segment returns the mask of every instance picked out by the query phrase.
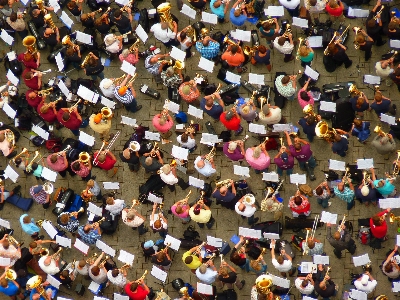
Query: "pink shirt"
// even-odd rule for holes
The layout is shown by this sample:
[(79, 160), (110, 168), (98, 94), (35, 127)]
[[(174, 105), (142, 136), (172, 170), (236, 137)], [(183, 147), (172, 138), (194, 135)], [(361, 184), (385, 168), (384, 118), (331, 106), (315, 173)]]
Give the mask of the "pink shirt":
[(58, 156), (57, 161), (54, 163), (52, 163), (50, 159), (52, 155), (49, 155), (46, 159), (48, 165), (50, 169), (51, 169), (56, 172), (64, 171), (64, 170), (68, 168), (68, 164), (67, 166), (64, 162), (64, 157), (62, 156)]
[[(79, 171), (75, 171), (73, 168), (72, 171), (74, 172), (78, 175), (83, 178), (88, 176), (90, 172), (90, 170), (87, 166), (82, 163), (80, 163), (80, 169)], [(75, 161), (71, 164), (71, 165), (78, 161), (79, 163), (79, 160)]]
[(257, 170), (263, 170), (269, 167), (270, 163), (270, 157), (266, 155), (264, 154), (266, 153), (261, 152), (260, 157), (256, 158), (253, 157), (253, 152), (255, 151), (251, 148), (248, 148), (246, 151), (245, 156), (246, 160), (251, 167)]
[(120, 53), (119, 58), (121, 62), (126, 61), (131, 64), (134, 65), (140, 60), (136, 57), (136, 55), (131, 53), (126, 57), (125, 57), (121, 54)]
[(311, 93), (309, 92), (307, 92), (307, 93), (310, 98), (310, 100), (308, 101), (302, 100), (300, 96), (300, 92), (304, 90), (300, 89), (297, 96), (299, 104), (300, 105), (302, 109), (307, 105), (309, 104), (313, 105), (314, 104), (314, 100)]
[(172, 213), (176, 216), (180, 218), (187, 218), (189, 215), (189, 210), (190, 206), (186, 204), (181, 206), (184, 211), (180, 214), (178, 214), (177, 215), (176, 210), (177, 205), (173, 205), (171, 208)]
[(166, 133), (170, 130), (173, 125), (173, 121), (169, 118), (168, 119), (163, 126), (159, 124), (160, 117), (161, 115), (159, 114), (154, 116), (152, 121), (153, 125), (156, 129), (158, 131), (161, 133)]

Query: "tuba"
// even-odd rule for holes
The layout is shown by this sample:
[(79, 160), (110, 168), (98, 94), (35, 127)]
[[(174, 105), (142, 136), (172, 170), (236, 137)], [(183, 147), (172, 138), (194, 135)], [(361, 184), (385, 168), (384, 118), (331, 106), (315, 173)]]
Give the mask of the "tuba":
[(48, 26), (55, 31), (58, 27), (55, 24), (53, 20), (51, 15), (49, 13), (45, 15), (44, 18), (45, 21)]
[(160, 4), (156, 9), (161, 21), (167, 23), (169, 27), (172, 31), (174, 30), (174, 26), (172, 16), (170, 12), (171, 8), (171, 4), (167, 2)]
[(44, 191), (48, 194), (51, 194), (54, 190), (53, 184), (49, 182), (45, 182), (47, 183), (44, 183), (42, 187)]
[(320, 137), (324, 138), (325, 140), (329, 142), (333, 141), (334, 138), (337, 133), (335, 129), (334, 128), (330, 128), (327, 122), (325, 121), (321, 121), (317, 123), (315, 130), (317, 136)]
[(35, 151), (35, 155), (33, 159), (28, 164), (26, 167), (26, 171), (28, 172), (32, 172), (32, 165), (36, 158), (40, 155), (39, 152), (40, 151)]
[(8, 269), (6, 272), (5, 279), (7, 280), (14, 281), (17, 277), (17, 273), (12, 269)]
[(179, 60), (175, 60), (175, 62), (173, 68), (176, 69), (181, 70), (185, 68), (185, 64), (184, 62)]
[(41, 276), (37, 275), (29, 279), (26, 284), (27, 289), (36, 289), (41, 295), (45, 295), (45, 291), (42, 285), (42, 280)]
[(361, 96), (362, 92), (358, 90), (357, 86), (355, 84), (351, 84), (351, 86), (349, 88), (349, 93), (353, 96)]
[(314, 111), (313, 109), (313, 105), (311, 104), (307, 104), (303, 109), (303, 113), (307, 114), (305, 115), (310, 115), (316, 117), (317, 117), (317, 115)]
[[(355, 34), (356, 37), (361, 30), (361, 27), (358, 27), (356, 26), (352, 28)], [(354, 40), (354, 46), (357, 51), (360, 47), (360, 46), (356, 40)]]
[(86, 165), (88, 165), (89, 161), (90, 161), (90, 157), (89, 153), (85, 152), (81, 152), (79, 155), (79, 156), (78, 160), (82, 163)]
[(255, 283), (257, 291), (261, 294), (266, 295), (271, 293), (270, 287), (272, 286), (272, 277), (269, 275), (266, 274), (262, 275), (257, 278)]
[(28, 53), (35, 56), (36, 59), (37, 57), (37, 49), (35, 45), (36, 41), (36, 38), (33, 36), (28, 36), (24, 38), (22, 42), (23, 44), (27, 49)]
[(108, 107), (103, 107), (101, 110), (102, 119), (105, 120), (109, 120), (112, 116), (113, 115), (112, 110)]

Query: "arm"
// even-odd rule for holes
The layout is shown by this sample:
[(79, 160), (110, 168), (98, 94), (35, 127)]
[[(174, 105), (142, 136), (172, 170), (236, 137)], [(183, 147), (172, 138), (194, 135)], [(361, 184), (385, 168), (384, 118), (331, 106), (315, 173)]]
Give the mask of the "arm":
[(236, 195), (236, 190), (233, 180), (231, 180), (231, 183), (232, 193)]
[(93, 265), (93, 266), (97, 266), (100, 262), (104, 255), (104, 252), (101, 253), (101, 254), (96, 260)]
[(293, 145), (292, 144), (292, 143), (289, 133), (286, 131), (284, 131), (285, 135), (286, 135), (288, 147), (289, 146)]

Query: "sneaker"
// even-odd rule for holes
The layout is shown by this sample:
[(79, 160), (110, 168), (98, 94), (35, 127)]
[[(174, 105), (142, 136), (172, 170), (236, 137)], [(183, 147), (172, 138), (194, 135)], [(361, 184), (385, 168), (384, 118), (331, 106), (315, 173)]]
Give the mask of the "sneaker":
[(259, 220), (258, 216), (257, 218), (254, 218), (254, 220), (252, 224), (254, 224), (258, 222)]
[(142, 109), (142, 105), (138, 105), (136, 111), (134, 112), (136, 112)]
[(241, 281), (242, 287), (238, 289), (241, 290), (242, 290), (245, 284), (245, 280), (243, 280)]
[(332, 202), (328, 202), (328, 207), (331, 206)]

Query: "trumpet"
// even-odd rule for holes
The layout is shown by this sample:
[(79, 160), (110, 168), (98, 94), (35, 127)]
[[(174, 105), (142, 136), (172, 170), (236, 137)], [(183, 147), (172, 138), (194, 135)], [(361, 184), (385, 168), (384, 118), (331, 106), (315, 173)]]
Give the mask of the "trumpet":
[(82, 190), (81, 195), (82, 198), (87, 204), (90, 200), (91, 202), (92, 196), (93, 198), (93, 193), (87, 188), (88, 189)]
[(135, 73), (133, 77), (132, 75), (132, 77), (126, 84), (127, 86), (133, 83), (137, 77), (138, 75), (138, 73)]
[(120, 85), (122, 81), (123, 81), (126, 76), (126, 74), (122, 75), (121, 77), (113, 79), (113, 81), (112, 79), (113, 85)]
[(380, 19), (380, 16), (385, 7), (383, 4), (380, 9), (373, 18), (375, 20)]
[(221, 265), (222, 265), (224, 261), (223, 257), (224, 255), (223, 254), (219, 254), (221, 261)]
[(121, 272), (122, 270), (131, 268), (131, 265), (127, 264), (125, 264), (120, 268)]
[(397, 157), (395, 163), (393, 165), (393, 175), (396, 176), (399, 174), (399, 169), (400, 171), (399, 167), (400, 155), (400, 150), (395, 151), (397, 152)]
[(139, 200), (134, 199), (132, 200), (132, 204), (130, 208), (131, 209), (132, 209), (136, 206), (140, 205), (141, 204)]
[(20, 243), (16, 241), (16, 240), (13, 236), (9, 235), (7, 235), (7, 239), (9, 243), (14, 245), (18, 248), (20, 247)]
[(138, 281), (144, 280), (148, 272), (149, 271), (145, 270), (144, 273), (140, 278), (135, 281), (136, 282), (140, 282)]
[(204, 245), (206, 245), (206, 243), (204, 242), (198, 246), (191, 254), (192, 255), (196, 255), (200, 254), (201, 250)]
[(168, 249), (171, 245), (172, 244), (168, 242), (165, 247), (165, 248), (160, 251), (167, 253)]
[(259, 256), (256, 260), (257, 261), (259, 261), (263, 259), (263, 254), (264, 256), (267, 251), (267, 249), (266, 248), (262, 248), (262, 250)]
[(131, 0), (127, 3), (129, 4), (127, 4), (121, 8), (121, 12), (126, 12), (128, 8), (131, 8), (134, 1), (135, 0)]
[(49, 95), (52, 90), (53, 92), (53, 87), (50, 87), (50, 88), (43, 90), (37, 92), (37, 93), (40, 97), (47, 96)]
[(376, 133), (378, 133), (378, 135), (380, 135), (386, 137), (387, 135), (388, 134), (384, 132), (380, 126), (376, 126), (374, 129), (375, 134)]
[(103, 268), (105, 264), (109, 258), (109, 256), (105, 256), (104, 260), (103, 261), (99, 263), (98, 267), (101, 268)]
[(214, 258), (216, 257), (216, 253), (213, 253), (212, 255), (205, 264), (205, 265), (210, 266), (211, 262), (213, 262)]
[(60, 254), (61, 253), (63, 249), (60, 245), (57, 251), (57, 252), (52, 255), (51, 254), (51, 259), (57, 260), (58, 258), (59, 260)]
[(36, 150), (35, 153), (35, 155), (31, 161), (31, 163), (30, 161), (26, 167), (26, 171), (28, 172), (32, 172), (32, 166), (34, 162), (38, 156), (41, 156), (39, 152), (39, 151)]
[(12, 161), (15, 165), (15, 160), (19, 157), (30, 152), (28, 150), (27, 148), (23, 148), (21, 152), (22, 153), (20, 153), (14, 157), (14, 158), (9, 161)]
[(338, 229), (339, 234), (342, 230), (342, 226), (343, 227), (345, 223), (346, 215), (344, 214), (343, 218), (338, 228)]
[(98, 255), (97, 253), (93, 253), (93, 255), (86, 260), (86, 263), (90, 265), (94, 263), (98, 256)]
[(70, 212), (69, 215), (71, 217), (72, 217), (77, 213), (78, 214), (84, 212), (84, 208), (82, 206), (78, 211), (74, 212)]
[(129, 52), (133, 53), (134, 52), (136, 51), (137, 48), (138, 50), (140, 39), (138, 38), (129, 48)]
[(69, 108), (69, 113), (72, 113), (73, 109), (74, 109), (80, 104), (81, 100), (80, 98), (74, 105)]
[(224, 179), (226, 180), (222, 180), (218, 182), (216, 182), (216, 188), (218, 188), (218, 189), (222, 187), (222, 186), (226, 186), (228, 189), (231, 185), (231, 179)]
[(284, 144), (283, 137), (281, 137), (279, 138), (281, 146), (282, 147), (284, 147)]
[(81, 64), (81, 68), (85, 68), (87, 65), (91, 56), (90, 53), (89, 55), (88, 53)]
[(165, 63), (171, 66), (173, 63), (172, 59), (167, 60), (159, 59), (158, 62), (162, 64), (163, 63)]
[(62, 156), (63, 154), (64, 153), (65, 153), (71, 149), (71, 146), (70, 145), (66, 145), (68, 146), (63, 150), (58, 152), (57, 155), (58, 156)]
[(329, 273), (331, 269), (331, 267), (328, 267), (325, 275), (323, 281), (325, 282), (328, 280), (325, 278), (329, 276)]
[(249, 240), (245, 240), (245, 241), (244, 245), (236, 252), (238, 252), (238, 254), (243, 254), (244, 251), (240, 250), (242, 249), (242, 247), (247, 248), (245, 247), (249, 244)]
[[(132, 31), (130, 31), (126, 33), (121, 35), (121, 36), (124, 40), (128, 35), (132, 33)], [(114, 34), (114, 38), (117, 38), (119, 36), (115, 35)]]
[(102, 222), (106, 220), (106, 219), (107, 218), (103, 217), (98, 221), (93, 223), (89, 226), (93, 229), (95, 227), (99, 226)]
[(343, 182), (347, 181), (349, 174), (350, 168), (346, 167), (345, 172), (345, 173), (342, 178), (342, 180)]
[(157, 153), (160, 149), (158, 145), (158, 142), (155, 142), (153, 147), (149, 154), (149, 156), (154, 158), (157, 157)]
[(204, 157), (204, 159), (210, 162), (211, 162), (212, 158), (214, 157), (216, 153), (216, 149), (215, 146), (213, 146), (209, 153)]
[(364, 186), (367, 186), (368, 187), (370, 179), (370, 176), (369, 176), (367, 171), (365, 170), (361, 173), (363, 174), (363, 178)]

